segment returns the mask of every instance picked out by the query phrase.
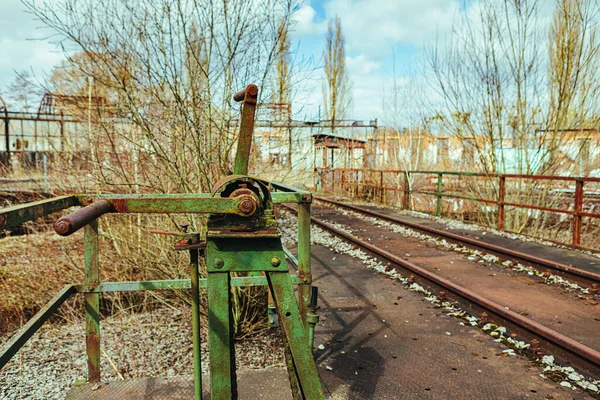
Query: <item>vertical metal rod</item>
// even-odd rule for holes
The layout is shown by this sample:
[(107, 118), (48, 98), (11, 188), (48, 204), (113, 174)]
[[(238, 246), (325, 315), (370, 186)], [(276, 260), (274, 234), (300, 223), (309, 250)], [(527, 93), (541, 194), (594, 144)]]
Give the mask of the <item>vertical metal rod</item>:
[(4, 128), (5, 132), (5, 142), (7, 158), (6, 157), (7, 167), (10, 168), (11, 166), (11, 162), (10, 164), (11, 159), (10, 144), (10, 131), (8, 115), (7, 109), (5, 108)]
[(194, 392), (195, 400), (202, 400), (202, 375), (201, 352), (201, 335), (200, 312), (199, 279), (199, 249), (190, 249), (190, 256), (191, 278), (192, 317), (193, 329), (193, 348), (194, 370)]
[(503, 230), (505, 223), (505, 205), (504, 207), (505, 199), (505, 183), (506, 179), (504, 175), (500, 175), (499, 178), (498, 202), (497, 209), (497, 226), (499, 230)]
[(437, 186), (437, 197), (436, 214), (437, 216), (441, 216), (442, 204), (442, 187), (443, 173), (438, 173)]
[(324, 193), (327, 189), (327, 182), (326, 184), (327, 176), (327, 170), (328, 166), (327, 159), (327, 147), (323, 147), (323, 170), (321, 186), (321, 189)]
[(403, 205), (403, 209), (409, 209), (410, 194), (409, 173), (408, 171), (404, 171), (404, 190)]
[(384, 180), (383, 171), (380, 171), (380, 203), (383, 203), (384, 201)]
[[(88, 372), (87, 382), (100, 382), (100, 293), (86, 293), (84, 302), (86, 317), (86, 348)], [(93, 220), (90, 224), (86, 225), (84, 230), (85, 272), (85, 282), (91, 288), (96, 287), (99, 283), (98, 246), (98, 222)]]
[(576, 182), (574, 205), (573, 230), (572, 244), (576, 246), (580, 246), (581, 242), (581, 230), (582, 218), (580, 214), (582, 212), (583, 200), (583, 189), (584, 181), (580, 179), (577, 179)]
[[(311, 248), (310, 203), (298, 204), (298, 275), (305, 279), (312, 280), (311, 269)], [(298, 301), (301, 317), (306, 329), (307, 327), (306, 316), (309, 308), (311, 291), (311, 283), (298, 284)]]
[(236, 372), (230, 300), (230, 277), (228, 272), (209, 272), (207, 279), (209, 336), (210, 382), (211, 399), (237, 399), (237, 389)]

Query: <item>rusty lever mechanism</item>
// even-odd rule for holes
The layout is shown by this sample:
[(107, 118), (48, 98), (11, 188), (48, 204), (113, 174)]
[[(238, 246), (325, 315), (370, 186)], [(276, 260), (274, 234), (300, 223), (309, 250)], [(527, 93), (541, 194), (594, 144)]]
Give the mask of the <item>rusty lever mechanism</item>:
[(54, 228), (55, 232), (62, 236), (67, 236), (82, 228), (106, 213), (114, 212), (114, 207), (107, 199), (99, 199), (93, 203), (81, 208), (66, 216), (62, 217), (55, 223)]

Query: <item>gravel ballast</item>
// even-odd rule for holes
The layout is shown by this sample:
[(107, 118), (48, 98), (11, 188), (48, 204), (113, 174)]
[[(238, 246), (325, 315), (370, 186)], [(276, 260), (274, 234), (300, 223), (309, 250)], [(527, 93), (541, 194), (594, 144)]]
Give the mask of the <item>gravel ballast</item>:
[[(149, 312), (115, 316), (104, 319), (101, 324), (101, 366), (102, 380), (107, 382), (116, 380), (155, 376), (191, 375), (193, 371), (191, 318), (191, 309), (182, 306), (179, 310), (166, 307)], [(86, 379), (86, 369), (84, 319), (79, 317), (70, 324), (45, 324), (3, 369), (0, 374), (0, 399), (64, 399), (68, 390), (76, 381)], [(238, 368), (257, 368), (280, 367), (285, 365), (281, 338), (276, 330), (266, 334), (235, 343)], [(208, 371), (208, 344), (203, 340), (202, 345), (203, 370)], [(202, 329), (203, 338), (207, 337), (205, 323)], [(10, 338), (1, 337), (0, 347)]]

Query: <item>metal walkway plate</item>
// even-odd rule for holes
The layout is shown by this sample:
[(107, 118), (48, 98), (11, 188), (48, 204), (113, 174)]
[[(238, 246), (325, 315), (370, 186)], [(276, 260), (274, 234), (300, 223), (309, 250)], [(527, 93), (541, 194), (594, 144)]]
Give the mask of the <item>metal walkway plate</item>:
[[(192, 376), (177, 376), (175, 377), (162, 377), (144, 378), (104, 383), (90, 383), (75, 387), (68, 392), (66, 400), (112, 399), (135, 400), (188, 400), (194, 398), (194, 386)], [(262, 399), (285, 400), (292, 398), (287, 371), (283, 368), (276, 369), (249, 369), (238, 371), (238, 383), (239, 399)], [(203, 375), (203, 399), (209, 399), (209, 375)]]

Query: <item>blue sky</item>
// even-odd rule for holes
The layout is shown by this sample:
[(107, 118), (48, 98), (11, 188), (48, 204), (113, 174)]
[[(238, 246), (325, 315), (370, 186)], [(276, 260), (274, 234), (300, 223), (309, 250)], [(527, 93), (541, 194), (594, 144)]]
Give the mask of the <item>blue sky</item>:
[[(470, 4), (457, 0), (312, 0), (304, 3), (293, 17), (296, 21), (293, 39), (300, 42), (299, 51), (306, 55), (312, 55), (320, 66), (327, 27), (327, 21), (338, 15), (341, 19), (346, 41), (347, 66), (352, 87), (353, 108), (351, 118), (361, 119), (383, 118), (383, 101), (393, 79), (393, 55), (395, 53), (396, 75), (400, 82), (408, 83), (422, 65), (422, 57), (425, 47), (433, 45), (438, 37), (441, 41), (450, 34), (454, 20)], [(321, 99), (321, 83), (316, 81), (311, 91), (309, 86), (304, 92), (309, 92), (311, 96), (299, 96), (296, 102), (304, 104), (303, 111), (310, 119), (317, 112)], [(318, 70), (314, 79), (322, 79), (322, 71)]]
[[(451, 33), (453, 21), (469, 5), (462, 0), (305, 0), (294, 16), (296, 22), (292, 36), (299, 53), (297, 58), (312, 57), (318, 66), (322, 65), (322, 57), (328, 20), (338, 15), (342, 21), (342, 28), (346, 37), (346, 49), (348, 73), (352, 87), (353, 109), (349, 117), (359, 119), (383, 118), (382, 95), (389, 88), (392, 77), (392, 52), (395, 52), (397, 74), (403, 82), (409, 82), (419, 65), (424, 47), (433, 44), (438, 37), (442, 39)], [(0, 17), (0, 91), (14, 78), (14, 71), (32, 69), (41, 81), (62, 58), (61, 51), (46, 40), (32, 40), (49, 34), (26, 11), (20, 0), (2, 0), (3, 5)], [(309, 81), (300, 89), (293, 106), (296, 111), (296, 118), (315, 118), (321, 101), (321, 86), (322, 70), (316, 70)]]

